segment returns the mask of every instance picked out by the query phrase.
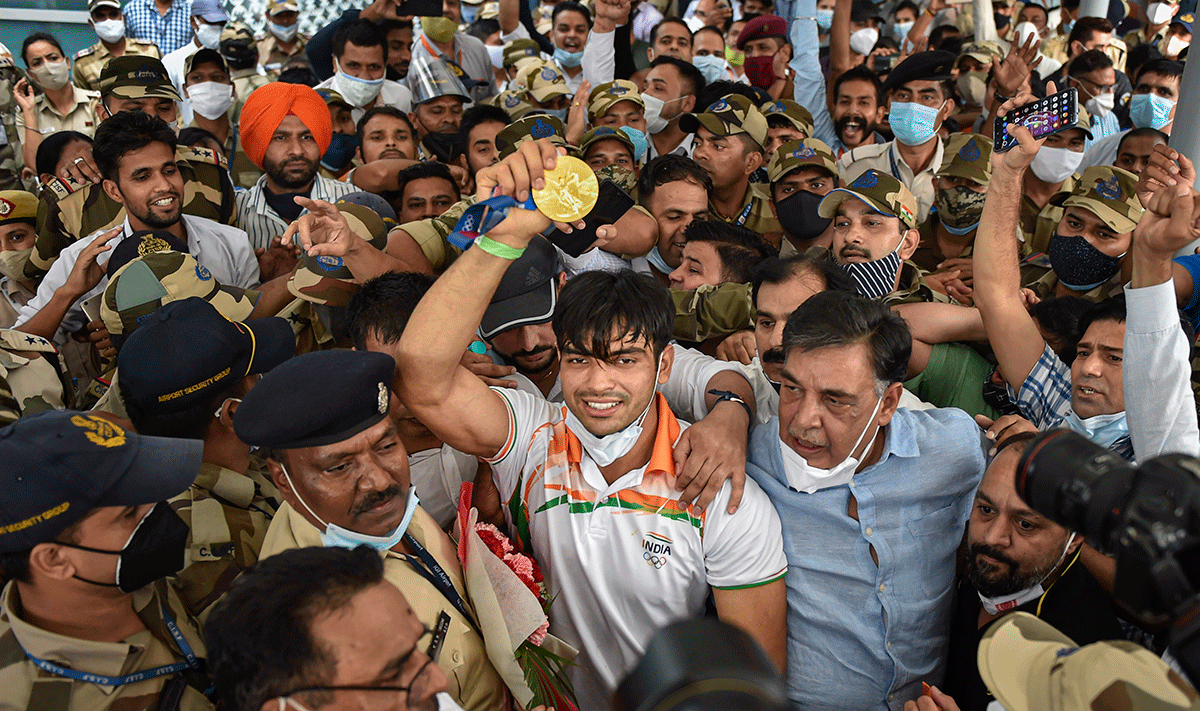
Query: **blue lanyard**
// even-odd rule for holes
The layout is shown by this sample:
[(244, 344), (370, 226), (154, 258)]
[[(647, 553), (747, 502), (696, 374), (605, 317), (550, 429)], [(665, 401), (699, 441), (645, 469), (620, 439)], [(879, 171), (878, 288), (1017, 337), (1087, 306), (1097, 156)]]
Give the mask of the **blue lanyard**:
[(116, 687), (139, 682), (178, 672), (190, 668), (194, 669), (199, 668), (198, 660), (160, 598), (159, 604), (164, 624), (187, 661), (176, 663), (117, 677), (113, 677), (77, 671), (35, 657), (22, 647), (26, 655), (38, 668), (55, 675), (93, 684)]
[(741, 214), (736, 220), (734, 224), (738, 226), (743, 226), (747, 219), (750, 213), (753, 206), (753, 198), (748, 203), (745, 208)]
[(895, 145), (893, 144), (888, 150), (888, 155), (890, 163), (890, 170), (893, 177), (902, 183), (904, 182), (900, 174), (894, 155)]
[(429, 582), (467, 619), (470, 624), (478, 630), (479, 626), (467, 609), (461, 596), (455, 588), (446, 572), (429, 552), (410, 534), (406, 533), (403, 540), (416, 552), (419, 561), (411, 556), (401, 554), (410, 565)]

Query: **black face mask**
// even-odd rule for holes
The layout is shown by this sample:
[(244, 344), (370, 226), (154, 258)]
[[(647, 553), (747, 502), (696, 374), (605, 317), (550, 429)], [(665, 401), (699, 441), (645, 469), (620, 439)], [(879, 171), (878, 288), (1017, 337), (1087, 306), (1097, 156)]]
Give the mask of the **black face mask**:
[(1009, 16), (996, 12), (994, 14), (995, 25), (997, 30), (1001, 30), (1008, 26), (1011, 19)]
[(123, 548), (118, 551), (99, 549), (63, 542), (58, 543), (68, 547), (95, 553), (120, 556), (116, 570), (116, 583), (109, 583), (90, 580), (77, 576), (73, 576), (86, 583), (107, 587), (116, 587), (126, 593), (131, 593), (155, 581), (180, 571), (185, 565), (185, 553), (189, 530), (187, 524), (164, 502), (160, 502), (143, 518)]
[(824, 196), (805, 190), (798, 190), (797, 192), (776, 203), (776, 212), (781, 225), (785, 232), (792, 237), (803, 242), (810, 242), (823, 234), (832, 222), (832, 218), (824, 218), (819, 215), (818, 208)]
[(422, 139), (422, 143), (426, 149), (432, 153), (439, 162), (448, 163), (452, 162), (452, 155), (455, 147), (456, 139), (456, 133), (446, 133), (430, 132)]

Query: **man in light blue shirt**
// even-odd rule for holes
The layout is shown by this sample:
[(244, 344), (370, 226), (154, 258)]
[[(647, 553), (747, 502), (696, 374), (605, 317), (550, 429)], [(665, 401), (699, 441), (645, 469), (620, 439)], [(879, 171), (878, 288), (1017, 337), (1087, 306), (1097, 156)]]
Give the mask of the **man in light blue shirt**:
[(752, 434), (747, 471), (770, 497), (781, 517), (788, 562), (788, 683), (790, 700), (804, 708), (897, 711), (920, 695), (922, 681), (940, 685), (944, 671), (957, 551), (985, 464), (983, 437), (970, 416), (956, 408), (914, 412), (898, 407), (912, 344), (906, 323), (883, 304), (856, 295), (830, 291), (813, 295), (790, 315), (784, 337), (785, 362), (781, 374), (779, 416), (756, 428)]

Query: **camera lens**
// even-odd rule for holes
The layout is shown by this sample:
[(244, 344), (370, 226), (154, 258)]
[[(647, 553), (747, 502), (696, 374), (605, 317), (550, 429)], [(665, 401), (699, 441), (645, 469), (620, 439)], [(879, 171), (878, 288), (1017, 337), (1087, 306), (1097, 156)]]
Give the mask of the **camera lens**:
[(1058, 523), (1085, 536), (1089, 540), (1106, 547), (1120, 517), (1124, 499), (1130, 488), (1134, 469), (1117, 455), (1070, 430), (1058, 429), (1041, 433), (1030, 442), (1019, 461), (1016, 476), (1016, 489), (1023, 499), (1034, 509)]

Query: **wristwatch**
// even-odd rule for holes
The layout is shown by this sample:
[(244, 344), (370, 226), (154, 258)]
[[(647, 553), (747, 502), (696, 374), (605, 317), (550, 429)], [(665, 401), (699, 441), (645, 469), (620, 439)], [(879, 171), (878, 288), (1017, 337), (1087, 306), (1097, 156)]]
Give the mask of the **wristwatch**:
[(707, 390), (707, 394), (719, 397), (714, 405), (723, 401), (730, 401), (741, 405), (745, 410), (750, 424), (754, 425), (754, 416), (749, 406), (742, 397), (733, 392), (717, 389)]

